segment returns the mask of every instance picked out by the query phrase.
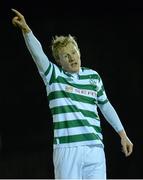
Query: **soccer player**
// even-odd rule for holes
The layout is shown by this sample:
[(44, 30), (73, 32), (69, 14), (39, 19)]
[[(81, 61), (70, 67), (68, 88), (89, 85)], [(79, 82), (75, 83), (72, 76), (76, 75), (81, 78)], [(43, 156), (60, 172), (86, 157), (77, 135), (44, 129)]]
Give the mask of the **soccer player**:
[(97, 108), (99, 108), (105, 118), (111, 125), (119, 135), (121, 139), (121, 145), (125, 156), (129, 156), (133, 150), (133, 144), (129, 139), (121, 122), (114, 108), (107, 97), (104, 89), (102, 80), (98, 72), (89, 68), (81, 67), (80, 51), (74, 37), (70, 35), (66, 36), (55, 36), (52, 42), (52, 52), (56, 63), (51, 62), (43, 51), (41, 44), (34, 35), (27, 23), (23, 15), (15, 9), (11, 9), (15, 14), (12, 20), (13, 25), (21, 29), (27, 47), (36, 65), (45, 85), (49, 102), (49, 107), (52, 113), (54, 129), (53, 150), (53, 157), (55, 176), (56, 179), (106, 179), (106, 164), (102, 134), (100, 123), (100, 118), (98, 114)]

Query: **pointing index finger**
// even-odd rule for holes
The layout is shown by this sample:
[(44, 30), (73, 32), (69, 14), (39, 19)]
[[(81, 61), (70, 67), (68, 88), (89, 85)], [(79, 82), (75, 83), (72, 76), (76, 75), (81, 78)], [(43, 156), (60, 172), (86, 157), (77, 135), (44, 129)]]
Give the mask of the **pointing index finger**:
[(15, 9), (12, 8), (11, 10), (19, 17), (23, 17), (23, 16), (20, 12)]

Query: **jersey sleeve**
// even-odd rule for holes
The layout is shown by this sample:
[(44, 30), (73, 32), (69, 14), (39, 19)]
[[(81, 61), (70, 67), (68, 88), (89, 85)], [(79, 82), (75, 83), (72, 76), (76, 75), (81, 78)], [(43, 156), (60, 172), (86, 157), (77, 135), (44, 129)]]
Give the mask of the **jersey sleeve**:
[(53, 79), (57, 77), (60, 71), (58, 66), (51, 62), (46, 55), (43, 50), (41, 44), (38, 40), (34, 35), (32, 31), (28, 33), (23, 33), (24, 39), (27, 47), (36, 65), (38, 69), (39, 73), (41, 76), (46, 86), (49, 83), (51, 83)]
[(98, 73), (99, 78), (98, 76), (97, 90), (97, 102), (100, 106), (100, 104), (104, 104), (108, 102), (108, 100), (104, 87), (103, 82), (99, 74)]

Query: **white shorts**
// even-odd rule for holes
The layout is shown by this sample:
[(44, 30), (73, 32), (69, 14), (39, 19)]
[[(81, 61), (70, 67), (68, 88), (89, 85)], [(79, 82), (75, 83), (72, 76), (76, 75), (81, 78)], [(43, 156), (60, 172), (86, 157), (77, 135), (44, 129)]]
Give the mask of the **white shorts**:
[(69, 147), (65, 147), (55, 148), (53, 152), (53, 158), (55, 175), (55, 179), (103, 179), (105, 180), (106, 178), (106, 166), (104, 149), (95, 145), (90, 145), (92, 146), (83, 146)]

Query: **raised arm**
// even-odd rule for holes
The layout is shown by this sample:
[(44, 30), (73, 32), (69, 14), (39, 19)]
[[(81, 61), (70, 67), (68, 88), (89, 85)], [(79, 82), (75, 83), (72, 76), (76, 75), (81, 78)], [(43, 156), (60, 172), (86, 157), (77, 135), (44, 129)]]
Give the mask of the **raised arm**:
[(12, 24), (17, 27), (19, 27), (22, 31), (26, 45), (32, 57), (35, 62), (40, 73), (44, 74), (47, 69), (49, 66), (49, 61), (47, 57), (43, 51), (42, 47), (40, 43), (37, 39), (32, 32), (32, 31), (28, 25), (23, 15), (18, 11), (14, 9), (11, 10), (15, 13), (16, 16), (12, 19)]

